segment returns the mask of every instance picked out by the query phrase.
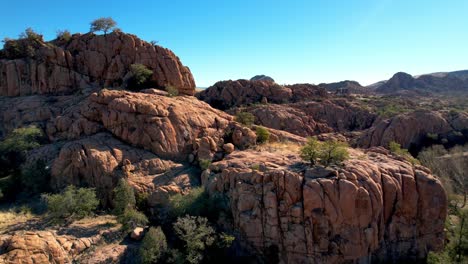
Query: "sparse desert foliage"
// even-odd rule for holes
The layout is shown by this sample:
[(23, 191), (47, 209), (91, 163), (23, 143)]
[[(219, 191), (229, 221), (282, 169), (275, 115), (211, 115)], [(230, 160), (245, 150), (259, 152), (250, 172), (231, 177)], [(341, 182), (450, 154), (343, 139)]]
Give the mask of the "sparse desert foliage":
[(67, 42), (71, 40), (72, 35), (69, 30), (58, 30), (56, 34), (57, 39), (63, 41)]
[(156, 227), (151, 227), (144, 237), (142, 241), (141, 245), (139, 249), (140, 258), (142, 263), (157, 263), (166, 252), (168, 248), (166, 239), (165, 235), (160, 227), (154, 228)]
[(313, 165), (319, 163), (325, 166), (328, 166), (332, 164), (339, 164), (350, 157), (347, 148), (347, 143), (343, 142), (332, 140), (321, 142), (312, 137), (308, 139), (306, 145), (301, 148), (300, 153), (302, 159), (309, 162)]
[(236, 114), (235, 119), (238, 122), (244, 125), (249, 127), (253, 125), (251, 124), (254, 124), (255, 120), (255, 116), (252, 114), (248, 112), (240, 112)]
[(391, 141), (389, 144), (389, 148), (391, 152), (399, 156), (401, 156), (405, 159), (413, 164), (419, 164), (419, 161), (410, 154), (407, 149), (401, 148), (401, 145), (394, 141)]
[(178, 89), (173, 86), (170, 85), (165, 88), (165, 89), (167, 92), (169, 97), (174, 97), (179, 95), (179, 93)]
[(115, 28), (117, 24), (111, 17), (102, 17), (104, 18), (99, 18), (91, 22), (91, 24), (90, 31), (93, 32), (101, 31), (105, 33), (103, 34), (107, 34), (107, 32)]
[(69, 185), (61, 194), (46, 194), (42, 196), (46, 202), (49, 216), (53, 222), (60, 222), (73, 219), (80, 219), (90, 215), (94, 212), (99, 204), (99, 202), (96, 196), (94, 189), (88, 188), (77, 188), (71, 185)]

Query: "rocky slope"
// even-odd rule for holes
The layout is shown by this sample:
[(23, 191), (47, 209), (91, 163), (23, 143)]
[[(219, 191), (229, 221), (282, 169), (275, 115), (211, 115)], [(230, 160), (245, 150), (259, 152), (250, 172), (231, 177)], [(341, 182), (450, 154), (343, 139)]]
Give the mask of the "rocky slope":
[(389, 119), (382, 120), (365, 132), (357, 142), (358, 146), (367, 148), (374, 146), (388, 146), (391, 141), (399, 143), (404, 148), (418, 147), (428, 134), (435, 134), (441, 138), (445, 137), (451, 133), (465, 133), (468, 128), (468, 115), (466, 112), (428, 111), (415, 111), (408, 114), (402, 114)]
[(290, 153), (285, 160), (283, 154), (249, 151), (233, 153), (225, 160), (212, 164), (202, 177), (203, 183), (211, 194), (221, 193), (229, 197), (235, 224), (245, 239), (245, 243), (261, 254), (268, 252), (279, 257), (281, 263), (346, 263), (356, 261), (367, 263), (378, 261), (397, 261), (424, 258), (429, 250), (436, 250), (442, 247), (444, 239), (444, 223), (447, 210), (447, 200), (445, 192), (439, 180), (424, 167), (413, 167), (410, 163), (389, 155), (385, 149), (371, 149), (364, 153), (355, 149), (352, 153), (352, 158), (341, 168), (322, 169), (302, 167), (298, 156)]
[(333, 132), (344, 132), (369, 128), (376, 119), (376, 115), (352, 103), (345, 100), (331, 100), (326, 99), (319, 102), (315, 101), (302, 102), (289, 104), (275, 104), (257, 105), (244, 108), (243, 110), (254, 115), (257, 124), (267, 127), (286, 131), (304, 137)]
[(153, 71), (152, 80), (158, 87), (175, 86), (181, 94), (193, 94), (195, 90), (195, 83), (189, 68), (183, 66), (178, 57), (170, 50), (146, 42), (133, 35), (118, 32), (114, 32), (106, 35), (97, 35), (90, 33), (82, 35), (76, 33), (68, 42), (40, 43), (40, 47), (36, 49), (32, 58), (5, 59), (0, 58), (0, 96), (22, 96), (36, 94), (71, 94), (92, 87), (121, 87), (129, 77), (129, 68), (131, 64), (143, 64)]

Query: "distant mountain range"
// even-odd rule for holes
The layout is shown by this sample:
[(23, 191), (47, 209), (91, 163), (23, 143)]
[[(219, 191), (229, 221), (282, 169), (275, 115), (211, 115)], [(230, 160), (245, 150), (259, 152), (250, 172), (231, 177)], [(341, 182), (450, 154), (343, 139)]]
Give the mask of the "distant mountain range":
[(393, 77), (388, 80), (379, 82), (365, 87), (371, 89), (378, 93), (394, 93), (407, 90), (408, 91), (437, 92), (435, 93), (458, 91), (468, 91), (468, 70), (460, 70), (462, 71), (446, 72), (439, 72), (414, 76), (407, 73), (401, 72), (396, 73)]

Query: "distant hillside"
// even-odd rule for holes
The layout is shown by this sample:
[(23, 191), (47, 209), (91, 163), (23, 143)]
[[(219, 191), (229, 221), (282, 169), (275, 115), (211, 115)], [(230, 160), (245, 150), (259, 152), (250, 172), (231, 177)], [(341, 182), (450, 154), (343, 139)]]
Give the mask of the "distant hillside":
[(431, 92), (439, 93), (448, 92), (454, 92), (459, 91), (468, 92), (468, 70), (460, 70), (462, 71), (446, 72), (439, 72), (414, 76), (407, 73), (401, 72), (396, 73), (392, 78), (386, 81), (383, 81), (367, 86), (367, 88), (374, 90), (379, 93), (394, 93), (402, 91)]

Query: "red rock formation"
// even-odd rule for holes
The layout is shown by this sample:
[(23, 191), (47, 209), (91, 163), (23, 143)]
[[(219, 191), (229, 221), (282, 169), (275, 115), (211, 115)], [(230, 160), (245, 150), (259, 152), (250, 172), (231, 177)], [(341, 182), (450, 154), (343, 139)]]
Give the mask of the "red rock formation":
[(263, 81), (254, 81), (242, 80), (230, 81), (222, 81), (217, 83), (213, 86), (206, 89), (196, 95), (200, 99), (208, 103), (213, 107), (224, 110), (233, 107), (266, 101), (272, 103), (283, 103), (301, 101), (316, 98), (323, 98), (327, 96), (325, 89), (309, 84), (299, 84), (288, 86), (282, 86), (273, 82)]
[[(292, 154), (286, 159), (281, 155), (266, 152), (258, 153), (254, 151), (234, 152), (226, 159), (210, 166), (211, 171), (205, 171), (202, 178), (203, 183), (211, 194), (223, 193), (229, 197), (235, 224), (248, 244), (261, 254), (276, 248), (281, 261), (285, 263), (339, 263), (362, 260), (367, 261), (379, 259), (389, 261), (424, 258), (429, 250), (437, 250), (442, 248), (444, 239), (444, 223), (447, 211), (447, 200), (445, 192), (439, 180), (430, 174), (426, 168), (413, 166), (409, 163), (384, 154), (385, 150), (380, 149), (366, 154), (356, 150), (352, 152), (352, 159), (345, 162), (343, 168), (327, 169), (300, 169), (298, 156)], [(259, 169), (253, 169), (255, 163)]]
[(70, 94), (91, 87), (117, 87), (123, 85), (128, 76), (130, 64), (143, 64), (153, 71), (152, 79), (157, 86), (165, 87), (170, 85), (176, 87), (181, 94), (193, 95), (195, 90), (195, 83), (192, 75), (188, 67), (183, 66), (178, 57), (170, 50), (143, 41), (133, 35), (118, 32), (114, 32), (106, 35), (97, 35), (90, 33), (82, 35), (76, 33), (69, 42), (56, 47), (51, 43), (42, 43), (41, 47), (36, 50), (33, 58), (16, 59), (12, 60), (0, 59), (0, 96), (22, 96), (34, 94)]
[(288, 104), (277, 104), (257, 105), (246, 108), (242, 110), (252, 113), (255, 116), (257, 124), (276, 129), (287, 131), (294, 134), (302, 136), (310, 136), (322, 133), (337, 132), (342, 132), (365, 129), (370, 127), (376, 118), (376, 115), (352, 103), (345, 100), (324, 100), (320, 102), (313, 101)]
[(384, 146), (388, 146), (391, 141), (394, 141), (400, 144), (404, 148), (408, 148), (414, 145), (419, 145), (424, 137), (429, 133), (431, 133), (443, 135), (452, 131), (461, 131), (468, 128), (468, 114), (464, 112), (460, 112), (455, 115), (446, 112), (426, 111), (416, 111), (411, 113), (398, 115), (390, 119), (383, 120), (376, 124), (371, 128), (357, 140), (357, 145), (361, 147)]

